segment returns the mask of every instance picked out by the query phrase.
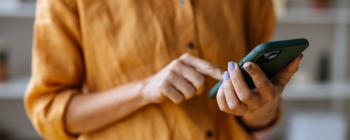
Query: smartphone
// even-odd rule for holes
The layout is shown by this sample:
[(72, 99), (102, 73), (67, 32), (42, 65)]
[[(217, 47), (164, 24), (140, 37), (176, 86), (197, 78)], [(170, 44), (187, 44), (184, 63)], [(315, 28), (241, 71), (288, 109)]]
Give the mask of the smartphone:
[[(276, 41), (267, 42), (259, 45), (255, 48), (247, 55), (242, 59), (238, 65), (240, 69), (249, 88), (254, 89), (255, 87), (254, 83), (249, 74), (243, 69), (243, 65), (247, 62), (253, 62), (257, 64), (261, 68), (268, 78), (272, 78), (276, 74), (288, 65), (292, 61), (298, 56), (306, 49), (308, 48), (309, 44), (308, 40), (303, 38), (299, 38), (301, 39), (296, 39)], [(221, 85), (223, 81), (220, 81), (209, 91), (208, 96), (213, 99), (216, 97), (217, 92)]]

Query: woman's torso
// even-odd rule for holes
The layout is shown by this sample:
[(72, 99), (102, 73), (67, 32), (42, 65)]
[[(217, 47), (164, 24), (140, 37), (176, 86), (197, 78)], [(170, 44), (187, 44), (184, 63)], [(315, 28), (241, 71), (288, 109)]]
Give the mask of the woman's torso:
[[(97, 0), (81, 0), (77, 3), (82, 37), (81, 44), (84, 58), (87, 90), (90, 92), (106, 90), (122, 84), (146, 78), (154, 74), (174, 59), (186, 52), (204, 59), (225, 69), (227, 62), (231, 60), (239, 61), (247, 51), (247, 30), (244, 11), (247, 4), (244, 0), (224, 0), (220, 1), (204, 0), (168, 0), (164, 1), (156, 0)], [(163, 104), (146, 106), (128, 117), (122, 120), (95, 132), (80, 135), (78, 139), (110, 139), (151, 140), (155, 139), (160, 140), (176, 139), (182, 140), (229, 139), (249, 140), (250, 136), (234, 121), (233, 117), (219, 111), (215, 101), (209, 101), (205, 91), (202, 95), (178, 105), (167, 102)], [(207, 78), (206, 88), (210, 88), (215, 81)]]

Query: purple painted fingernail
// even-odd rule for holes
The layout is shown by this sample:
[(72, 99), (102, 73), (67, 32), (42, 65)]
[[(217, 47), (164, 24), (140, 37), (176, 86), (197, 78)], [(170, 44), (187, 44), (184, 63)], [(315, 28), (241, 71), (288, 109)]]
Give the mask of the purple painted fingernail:
[(232, 61), (228, 63), (228, 67), (229, 71), (233, 71), (235, 67), (235, 62)]
[(226, 80), (229, 80), (230, 78), (230, 76), (228, 72), (226, 70), (223, 77), (225, 81)]

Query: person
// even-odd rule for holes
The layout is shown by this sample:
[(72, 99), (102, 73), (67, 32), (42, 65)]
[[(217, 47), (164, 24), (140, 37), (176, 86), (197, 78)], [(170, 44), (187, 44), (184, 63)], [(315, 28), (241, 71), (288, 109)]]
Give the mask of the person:
[[(82, 140), (114, 139), (127, 140), (203, 140), (208, 139), (229, 140), (242, 140), (253, 139), (253, 135), (272, 127), (278, 121), (281, 93), (293, 74), (297, 71), (302, 56), (297, 58), (270, 81), (255, 63), (249, 62), (244, 65), (244, 69), (250, 74), (257, 88), (253, 90), (248, 88), (236, 63), (255, 46), (270, 39), (276, 24), (271, 0), (224, 0), (220, 1), (204, 0), (146, 0), (142, 1), (128, 0), (38, 0), (34, 31), (32, 75), (24, 100), (26, 111), (35, 129), (44, 139), (55, 140), (77, 139)], [(219, 79), (224, 79), (224, 83), (218, 92), (216, 100), (209, 99), (206, 94), (210, 88)]]

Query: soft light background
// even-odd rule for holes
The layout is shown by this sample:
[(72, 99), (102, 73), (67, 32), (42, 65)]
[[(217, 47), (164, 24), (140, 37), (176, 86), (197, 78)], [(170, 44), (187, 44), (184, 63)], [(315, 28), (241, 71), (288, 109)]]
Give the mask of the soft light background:
[[(285, 92), (283, 105), (284, 109), (284, 114), (281, 122), (266, 139), (309, 140), (315, 139), (320, 140), (343, 140), (350, 139), (349, 119), (350, 117), (350, 56), (347, 55), (350, 53), (350, 0), (275, 0), (278, 19), (278, 24), (274, 40), (304, 37), (309, 39), (311, 46), (305, 53), (305, 58), (300, 70)], [(23, 94), (30, 74), (31, 52), (33, 24), (35, 7), (35, 0), (0, 0), (0, 50), (5, 47), (9, 53), (8, 64), (9, 80), (0, 84), (0, 140), (13, 139), (40, 139), (31, 126), (24, 112), (22, 100)]]

